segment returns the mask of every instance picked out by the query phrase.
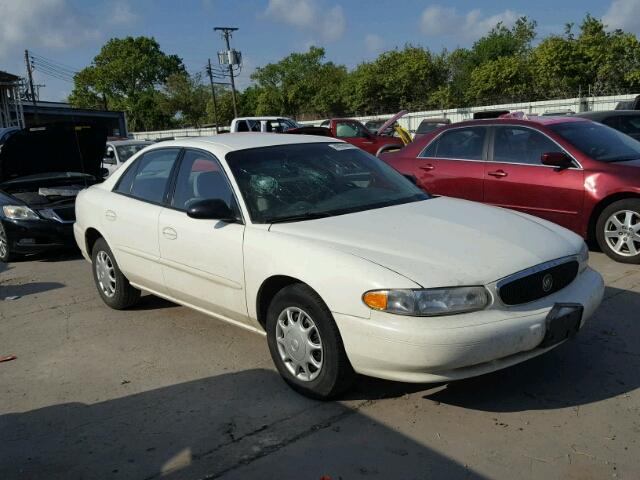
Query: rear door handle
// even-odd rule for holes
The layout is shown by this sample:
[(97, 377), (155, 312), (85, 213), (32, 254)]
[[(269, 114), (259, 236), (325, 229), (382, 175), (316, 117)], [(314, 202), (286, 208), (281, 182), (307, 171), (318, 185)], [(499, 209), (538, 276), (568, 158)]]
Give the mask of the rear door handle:
[(169, 227), (164, 227), (162, 231), (163, 236), (167, 239), (169, 240), (173, 240), (177, 239), (177, 233), (173, 228)]
[(491, 171), (487, 173), (489, 175), (498, 178), (502, 178), (508, 176), (508, 173), (500, 169), (500, 170), (495, 171)]
[(114, 211), (110, 210), (106, 210), (105, 213), (105, 218), (110, 221), (115, 221), (117, 217), (116, 213)]
[(419, 167), (421, 170), (428, 171), (435, 169), (435, 167), (431, 164), (427, 164)]

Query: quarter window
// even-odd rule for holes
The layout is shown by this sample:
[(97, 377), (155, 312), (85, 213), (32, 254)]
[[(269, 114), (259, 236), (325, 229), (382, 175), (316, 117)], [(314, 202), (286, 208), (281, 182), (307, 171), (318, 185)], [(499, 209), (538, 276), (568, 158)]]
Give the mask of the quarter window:
[(229, 206), (233, 205), (233, 195), (225, 174), (216, 159), (210, 155), (196, 150), (187, 150), (183, 156), (177, 176), (175, 189), (171, 204), (175, 209), (186, 210), (195, 200), (212, 199), (223, 199)]
[(559, 147), (551, 140), (542, 133), (532, 129), (515, 126), (495, 126), (494, 151), (494, 161), (506, 163), (515, 163), (537, 165), (542, 165), (541, 158), (543, 153), (556, 152), (561, 151)]
[(457, 128), (446, 131), (430, 144), (428, 148), (422, 152), (421, 157), (441, 158), (445, 158), (469, 160), (482, 160), (487, 128), (485, 127), (469, 127), (467, 128)]
[(172, 168), (179, 151), (179, 149), (160, 149), (149, 152), (141, 157), (123, 174), (117, 187), (116, 191), (130, 195), (136, 198), (154, 203), (162, 203), (167, 187)]

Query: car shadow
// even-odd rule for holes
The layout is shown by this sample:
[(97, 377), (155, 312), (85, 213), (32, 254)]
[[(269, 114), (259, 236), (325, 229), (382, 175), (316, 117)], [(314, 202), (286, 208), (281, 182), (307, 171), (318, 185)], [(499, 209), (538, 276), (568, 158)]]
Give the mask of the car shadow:
[(141, 297), (139, 302), (127, 310), (134, 311), (139, 311), (156, 310), (169, 308), (180, 307), (181, 306), (163, 298), (150, 294), (146, 294)]
[(514, 412), (528, 410), (544, 410), (578, 406), (596, 402), (634, 391), (640, 386), (640, 323), (636, 312), (640, 311), (640, 293), (608, 287), (605, 293), (606, 300), (577, 336), (545, 354), (507, 369), (478, 377), (449, 383), (446, 387), (424, 396), (425, 399), (470, 409), (494, 412)]
[(415, 478), (418, 474), (427, 478), (483, 478), (480, 474), (351, 408), (341, 403), (313, 401), (294, 393), (273, 370), (256, 369), (210, 377), (156, 389), (128, 394), (121, 391), (136, 387), (132, 384), (118, 386), (121, 397), (95, 403), (66, 403), (0, 416), (0, 436), (4, 444), (0, 452), (0, 478), (24, 479), (47, 478), (216, 478), (236, 473), (238, 478), (320, 478), (324, 475), (334, 478), (355, 478), (375, 473), (377, 478)]
[(0, 299), (5, 299), (8, 297), (25, 297), (31, 295), (37, 294), (52, 290), (63, 288), (65, 285), (58, 282), (29, 282), (31, 283), (26, 283), (14, 285), (8, 284), (0, 284)]

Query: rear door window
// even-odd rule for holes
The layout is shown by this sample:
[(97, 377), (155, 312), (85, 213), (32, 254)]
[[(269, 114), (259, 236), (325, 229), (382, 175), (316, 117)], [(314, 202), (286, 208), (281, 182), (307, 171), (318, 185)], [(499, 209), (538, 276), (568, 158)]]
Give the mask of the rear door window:
[(487, 127), (467, 127), (452, 129), (444, 132), (431, 143), (419, 156), (422, 157), (469, 160), (483, 160), (484, 156), (484, 147), (487, 136)]
[(117, 192), (124, 193), (141, 200), (159, 204), (163, 202), (164, 196), (167, 190), (168, 183), (174, 163), (180, 150), (177, 148), (164, 149), (154, 150), (145, 154), (141, 157), (128, 169), (120, 180), (116, 189)]

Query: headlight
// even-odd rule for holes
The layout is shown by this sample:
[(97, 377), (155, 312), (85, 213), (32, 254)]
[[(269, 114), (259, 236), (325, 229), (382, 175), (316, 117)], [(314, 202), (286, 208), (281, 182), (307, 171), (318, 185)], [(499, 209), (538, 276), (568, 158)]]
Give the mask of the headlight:
[(588, 247), (586, 243), (583, 243), (583, 244), (578, 254), (579, 270), (580, 274), (581, 273), (587, 268), (589, 259), (589, 251)]
[(362, 298), (364, 303), (373, 309), (401, 315), (424, 316), (448, 315), (474, 311), (483, 309), (489, 304), (490, 298), (489, 294), (483, 286), (469, 286), (467, 287), (455, 287), (413, 290), (409, 289), (395, 290), (374, 290), (366, 292)]
[(4, 216), (10, 219), (21, 220), (37, 220), (40, 218), (33, 210), (28, 207), (24, 206), (18, 206), (6, 205), (2, 207)]

